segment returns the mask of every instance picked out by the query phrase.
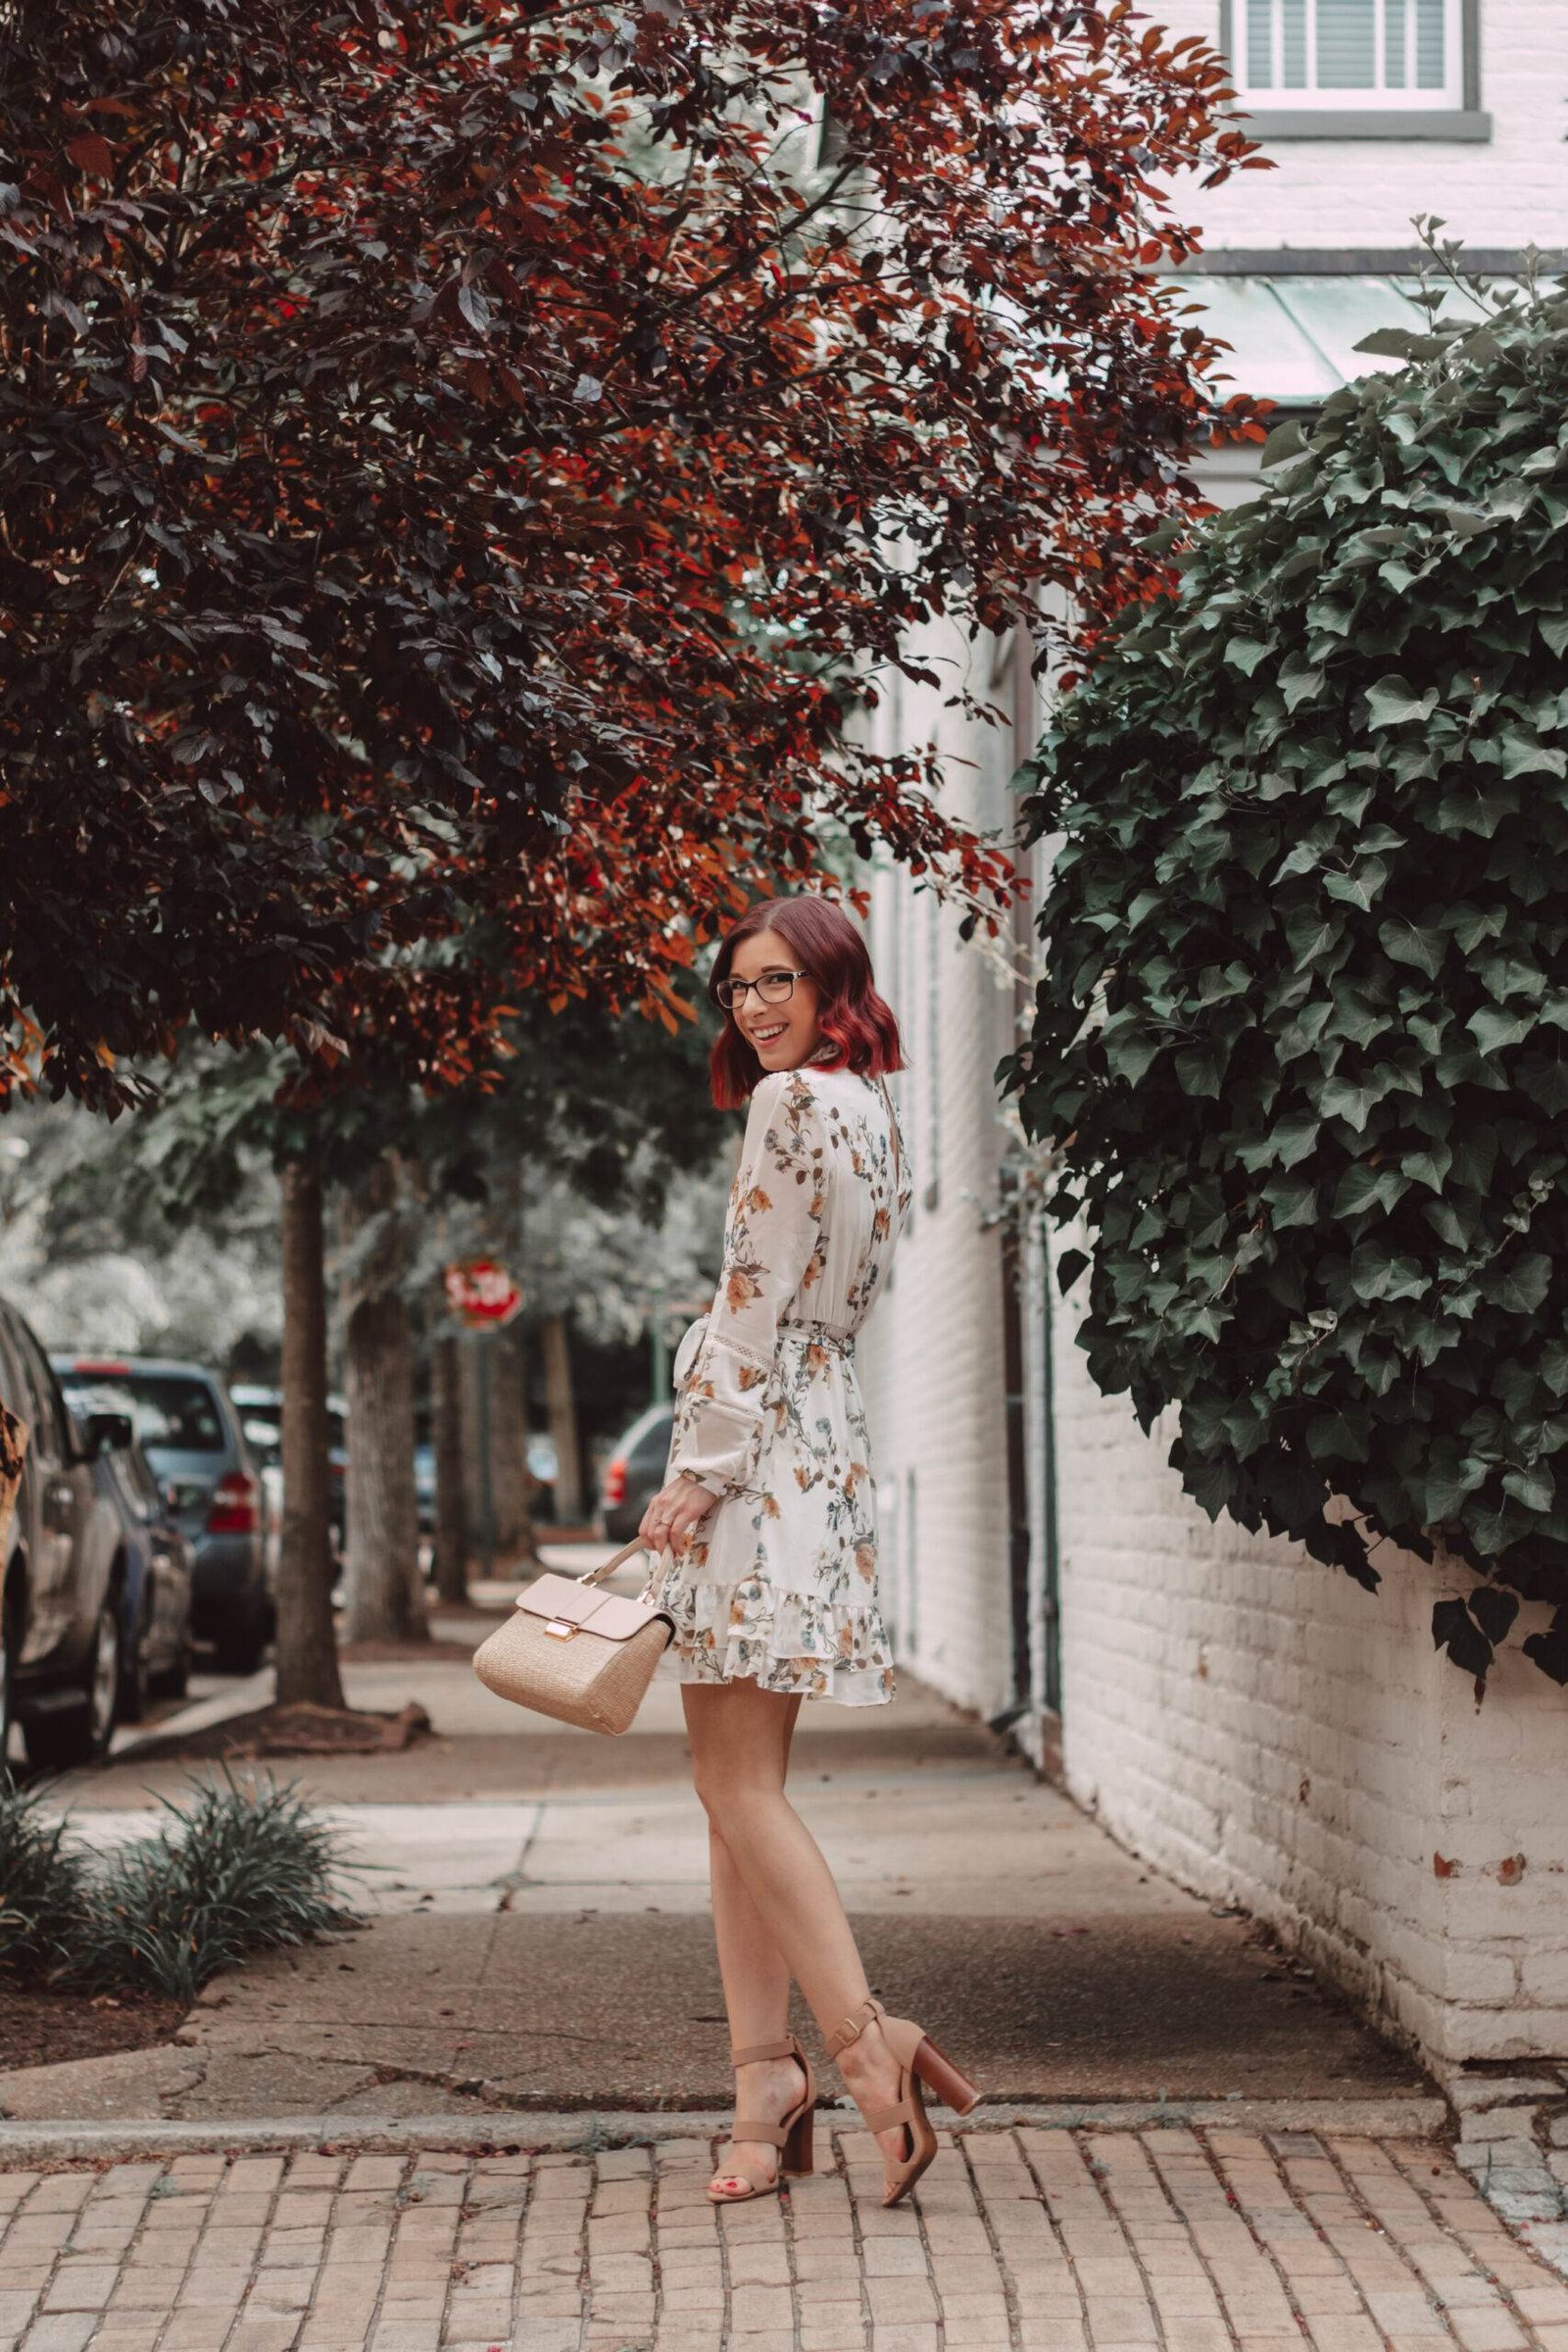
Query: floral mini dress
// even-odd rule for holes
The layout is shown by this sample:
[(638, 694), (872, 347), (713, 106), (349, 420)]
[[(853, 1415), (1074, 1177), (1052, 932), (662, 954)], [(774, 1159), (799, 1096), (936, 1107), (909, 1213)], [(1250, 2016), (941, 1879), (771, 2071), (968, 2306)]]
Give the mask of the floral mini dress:
[(675, 1360), (676, 1408), (668, 1470), (695, 1478), (721, 1498), (669, 1570), (655, 1580), (654, 1596), (676, 1626), (664, 1666), (681, 1681), (714, 1683), (751, 1678), (766, 1690), (864, 1706), (893, 1697), (892, 1656), (878, 1603), (875, 1494), (864, 1410), (856, 1375), (854, 1344), (887, 1271), (911, 1199), (906, 1155), (888, 1093), (875, 1079), (810, 1066), (764, 1076), (755, 1091), (727, 1215), (723, 1262), (711, 1311), (689, 1329)]

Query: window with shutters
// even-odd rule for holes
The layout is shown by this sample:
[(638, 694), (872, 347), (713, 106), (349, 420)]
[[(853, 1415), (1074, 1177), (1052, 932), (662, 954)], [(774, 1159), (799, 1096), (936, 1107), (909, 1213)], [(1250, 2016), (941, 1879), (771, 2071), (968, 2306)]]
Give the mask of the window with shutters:
[(1309, 136), (1314, 116), (1322, 118), (1322, 135), (1344, 135), (1358, 116), (1377, 117), (1381, 134), (1485, 136), (1486, 118), (1479, 115), (1477, 0), (1228, 0), (1223, 29), (1239, 96), (1263, 128), (1286, 125)]

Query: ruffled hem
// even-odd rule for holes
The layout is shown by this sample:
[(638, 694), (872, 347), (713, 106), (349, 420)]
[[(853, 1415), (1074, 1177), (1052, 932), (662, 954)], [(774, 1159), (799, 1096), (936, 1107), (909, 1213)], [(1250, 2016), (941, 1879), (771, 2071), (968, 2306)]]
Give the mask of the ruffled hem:
[(807, 1595), (776, 1592), (768, 1580), (756, 1574), (733, 1585), (698, 1583), (679, 1567), (654, 1587), (654, 1603), (671, 1616), (675, 1630), (661, 1670), (681, 1682), (719, 1684), (749, 1678), (767, 1690), (862, 1706), (885, 1704), (895, 1695), (895, 1677), (887, 1632), (875, 1603), (859, 1607), (837, 1605)]

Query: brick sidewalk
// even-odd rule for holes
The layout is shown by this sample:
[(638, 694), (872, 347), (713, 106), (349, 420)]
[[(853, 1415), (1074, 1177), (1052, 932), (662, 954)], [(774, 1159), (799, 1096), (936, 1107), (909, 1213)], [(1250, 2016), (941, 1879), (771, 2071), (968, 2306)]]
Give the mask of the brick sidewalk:
[(776, 2198), (716, 2214), (702, 2194), (711, 2150), (692, 2138), (591, 2155), (205, 2156), (0, 2177), (0, 2352), (1104, 2352), (1163, 2345), (1175, 2352), (1568, 2352), (1568, 2287), (1518, 2243), (1438, 2144), (1211, 2130), (973, 2130), (950, 2138), (913, 2207), (882, 2212), (873, 2144), (858, 2132), (828, 2133), (820, 2118), (817, 2154), (837, 2164)]

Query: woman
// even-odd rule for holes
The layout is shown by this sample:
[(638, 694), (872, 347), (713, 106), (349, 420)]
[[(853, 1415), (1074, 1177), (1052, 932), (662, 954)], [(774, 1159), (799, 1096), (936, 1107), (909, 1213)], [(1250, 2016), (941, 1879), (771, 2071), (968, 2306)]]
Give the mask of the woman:
[(814, 2073), (787, 2027), (791, 1980), (799, 1984), (884, 2156), (889, 2205), (905, 2195), (936, 2153), (920, 2082), (966, 2113), (979, 2094), (909, 2021), (889, 2018), (873, 1998), (838, 1891), (821, 1852), (783, 1793), (792, 1736), (803, 1697), (877, 1705), (893, 1696), (892, 1659), (877, 1603), (874, 1494), (853, 1345), (887, 1270), (911, 1193), (885, 1073), (901, 1066), (897, 1021), (878, 994), (861, 935), (839, 907), (812, 896), (760, 903), (737, 922), (716, 956), (710, 992), (725, 1017), (712, 1056), (713, 1099), (723, 1108), (751, 1100), (745, 1142), (729, 1203), (723, 1265), (711, 1312), (689, 1332), (675, 1362), (677, 1403), (667, 1484), (649, 1505), (639, 1531), (654, 1552), (675, 1554), (654, 1590), (677, 1628), (668, 1657), (681, 1683), (697, 1790), (710, 1819), (712, 1909), (737, 2078), (737, 2116), (727, 2156), (709, 2192), (719, 2203), (775, 2191), (781, 2170), (810, 2170)]

